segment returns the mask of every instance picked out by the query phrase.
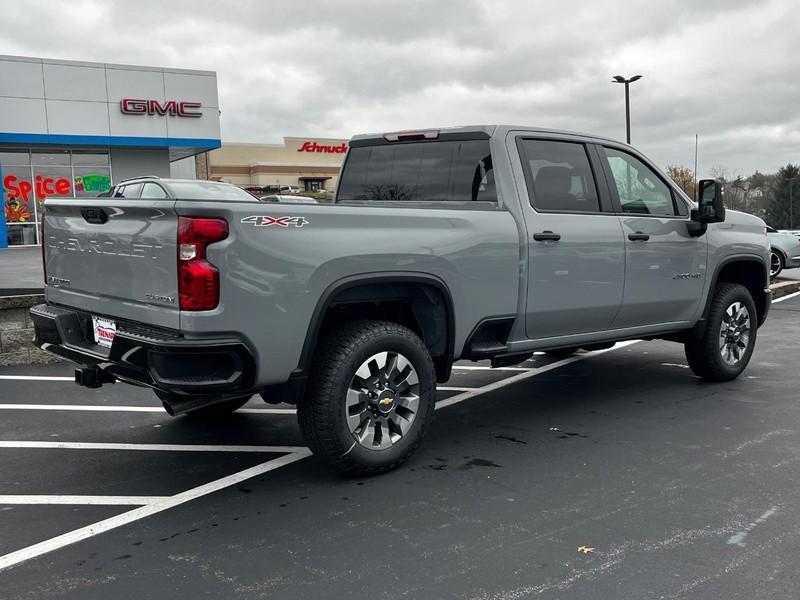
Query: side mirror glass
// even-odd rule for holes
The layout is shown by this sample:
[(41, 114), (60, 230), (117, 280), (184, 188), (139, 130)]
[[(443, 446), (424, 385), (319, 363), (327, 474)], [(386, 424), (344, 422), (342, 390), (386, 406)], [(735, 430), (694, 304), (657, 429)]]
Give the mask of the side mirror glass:
[(724, 222), (726, 210), (723, 203), (723, 191), (721, 183), (717, 180), (709, 179), (705, 179), (698, 182), (698, 207), (697, 220), (702, 223)]

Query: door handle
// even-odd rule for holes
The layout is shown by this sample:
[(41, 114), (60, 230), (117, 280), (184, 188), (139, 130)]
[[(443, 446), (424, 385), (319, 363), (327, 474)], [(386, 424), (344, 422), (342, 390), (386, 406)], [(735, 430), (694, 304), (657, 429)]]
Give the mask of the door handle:
[(101, 208), (81, 208), (80, 212), (85, 221), (94, 224), (105, 224), (108, 220), (108, 214)]
[(546, 230), (540, 233), (535, 233), (532, 238), (536, 241), (558, 241), (561, 239), (561, 235), (553, 232), (549, 230)]
[(637, 233), (632, 233), (628, 235), (628, 239), (632, 241), (647, 241), (651, 238), (649, 234), (645, 234), (641, 232), (635, 232)]

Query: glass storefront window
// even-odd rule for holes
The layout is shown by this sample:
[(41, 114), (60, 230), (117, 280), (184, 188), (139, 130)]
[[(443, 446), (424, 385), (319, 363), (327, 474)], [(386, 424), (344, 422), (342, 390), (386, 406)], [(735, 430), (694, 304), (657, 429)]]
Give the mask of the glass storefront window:
[(68, 150), (53, 152), (50, 151), (46, 152), (34, 151), (32, 155), (32, 164), (35, 166), (70, 166), (70, 154)]
[(45, 199), (49, 197), (74, 197), (72, 179), (72, 172), (71, 167), (48, 167), (34, 166), (33, 169), (34, 182), (36, 186), (36, 194), (38, 205), (41, 206)]
[(9, 246), (18, 245), (37, 245), (37, 240), (38, 226), (34, 224), (8, 224), (7, 229), (8, 242)]
[(38, 243), (38, 228), (44, 208), (43, 204), (46, 197), (86, 198), (96, 196), (111, 189), (111, 171), (109, 154), (101, 149), (64, 150), (38, 149), (24, 151), (11, 147), (2, 147), (0, 151), (0, 167), (2, 171), (3, 210), (6, 220), (9, 245), (34, 245)]
[(75, 166), (73, 169), (74, 190), (77, 197), (96, 197), (101, 193), (111, 190), (111, 175), (109, 167), (98, 167)]
[(35, 222), (34, 193), (34, 188), (31, 176), (31, 168), (27, 166), (7, 166), (3, 163), (2, 167), (3, 175), (3, 190), (5, 201), (5, 219), (7, 224), (18, 223)]
[(76, 167), (81, 166), (100, 166), (109, 167), (109, 155), (106, 153), (89, 152), (81, 151), (73, 151), (72, 156), (72, 165)]
[(30, 154), (27, 152), (21, 152), (0, 150), (0, 163), (4, 168), (8, 166), (30, 166)]

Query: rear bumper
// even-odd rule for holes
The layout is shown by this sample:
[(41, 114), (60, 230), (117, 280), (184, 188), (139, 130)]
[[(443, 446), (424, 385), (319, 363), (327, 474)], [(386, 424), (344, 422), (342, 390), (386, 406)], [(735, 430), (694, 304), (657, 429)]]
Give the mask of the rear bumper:
[(172, 393), (186, 395), (226, 395), (251, 390), (254, 381), (255, 363), (252, 353), (242, 340), (228, 337), (186, 338), (174, 331), (156, 329), (134, 323), (118, 321), (116, 333), (111, 348), (103, 348), (92, 342), (90, 328), (91, 316), (87, 313), (42, 303), (30, 309), (30, 314), (35, 330), (34, 343), (41, 348), (76, 363), (99, 368), (106, 374), (118, 379)]

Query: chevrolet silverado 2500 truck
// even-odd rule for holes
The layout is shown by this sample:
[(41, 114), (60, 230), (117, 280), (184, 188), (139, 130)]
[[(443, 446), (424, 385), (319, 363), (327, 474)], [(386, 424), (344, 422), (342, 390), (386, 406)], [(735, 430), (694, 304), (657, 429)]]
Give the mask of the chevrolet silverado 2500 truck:
[(357, 136), (351, 140), (333, 203), (263, 203), (233, 185), (143, 177), (118, 184), (107, 199), (47, 199), (44, 219), (46, 303), (31, 309), (38, 346), (79, 363), (75, 381), (93, 388), (115, 380), (152, 387), (170, 414), (233, 411), (258, 392), (267, 401), (296, 403), (300, 426), (312, 450), (346, 473), (374, 473), (401, 464), (416, 449), (433, 415), (436, 382), (446, 382), (455, 359), (490, 360), (494, 366), (514, 364), (540, 350), (562, 353), (606, 347), (625, 339), (665, 339), (684, 344), (689, 367), (702, 378), (719, 382), (737, 377), (747, 365), (770, 305), (768, 241), (763, 220), (723, 208), (720, 184), (702, 180), (696, 205), (641, 153), (626, 144), (588, 135), (523, 127), (483, 126)]

